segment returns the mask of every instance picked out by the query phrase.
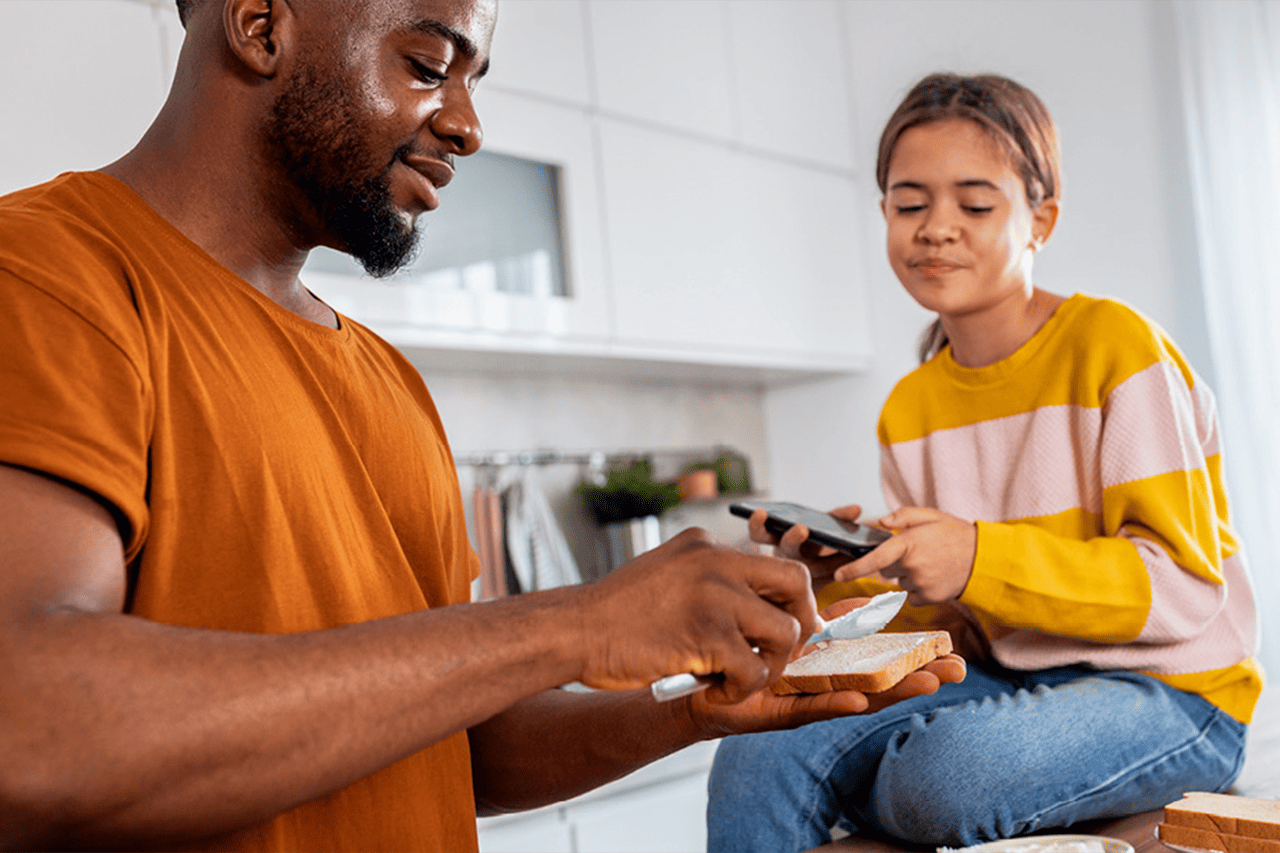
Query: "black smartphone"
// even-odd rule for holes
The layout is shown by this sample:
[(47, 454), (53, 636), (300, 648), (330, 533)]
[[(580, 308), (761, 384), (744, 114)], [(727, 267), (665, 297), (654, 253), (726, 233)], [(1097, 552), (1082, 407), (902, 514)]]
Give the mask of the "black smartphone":
[(729, 512), (748, 519), (758, 507), (765, 509), (768, 514), (765, 524), (767, 530), (780, 536), (794, 525), (801, 524), (808, 528), (810, 539), (848, 555), (858, 557), (865, 555), (892, 535), (881, 529), (839, 519), (825, 512), (793, 503), (779, 502), (760, 502), (756, 503), (734, 503), (729, 506)]

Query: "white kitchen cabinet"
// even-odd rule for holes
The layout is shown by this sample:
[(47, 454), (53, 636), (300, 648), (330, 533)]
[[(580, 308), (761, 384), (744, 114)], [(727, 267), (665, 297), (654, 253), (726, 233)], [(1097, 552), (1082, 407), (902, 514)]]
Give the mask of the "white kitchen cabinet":
[(478, 824), (481, 853), (628, 853), (692, 853), (706, 849), (706, 832), (707, 780), (718, 741), (697, 743), (646, 766), (632, 774), (567, 802), (525, 813), (480, 819)]
[(573, 822), (578, 853), (654, 853), (658, 851), (676, 851), (680, 853), (693, 853), (706, 849), (706, 810), (708, 799), (705, 776), (691, 776), (633, 793), (623, 801), (604, 801), (582, 805), (576, 811)]
[(618, 341), (749, 363), (783, 362), (789, 358), (851, 370), (864, 365), (870, 354), (864, 295), (860, 287), (855, 184), (852, 179), (616, 121), (600, 120), (601, 148), (615, 326)]
[(591, 102), (591, 87), (588, 63), (585, 0), (507, 0), (500, 5), (491, 53), (493, 60), (491, 69), (482, 86), (543, 97), (585, 107)]
[(788, 0), (784, 3), (762, 2), (729, 2), (728, 9), (734, 92), (742, 144), (749, 148), (774, 152), (788, 158), (818, 163), (851, 173), (857, 163), (847, 74), (842, 14), (835, 0)]
[(598, 105), (603, 114), (622, 116), (728, 141), (736, 137), (726, 3), (721, 0), (599, 0), (588, 4)]
[(158, 111), (167, 92), (168, 79), (157, 9), (124, 0), (7, 0), (0, 23), (0, 99), (5, 115), (0, 125), (0, 194), (44, 181), (66, 170), (95, 169), (119, 158), (134, 145)]

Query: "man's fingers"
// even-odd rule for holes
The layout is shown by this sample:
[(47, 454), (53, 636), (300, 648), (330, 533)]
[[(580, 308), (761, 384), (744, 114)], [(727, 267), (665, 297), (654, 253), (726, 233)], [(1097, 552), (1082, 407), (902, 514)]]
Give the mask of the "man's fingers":
[(753, 558), (756, 563), (747, 577), (747, 584), (758, 597), (791, 615), (799, 624), (800, 630), (812, 633), (817, 624), (817, 610), (811, 586), (809, 570), (800, 562), (759, 555)]
[(830, 621), (870, 602), (871, 598), (863, 596), (856, 596), (838, 600), (820, 611), (820, 616), (825, 620)]
[(948, 654), (933, 661), (922, 668), (938, 676), (942, 683), (955, 683), (963, 680), (967, 673), (967, 665), (964, 659), (956, 654)]

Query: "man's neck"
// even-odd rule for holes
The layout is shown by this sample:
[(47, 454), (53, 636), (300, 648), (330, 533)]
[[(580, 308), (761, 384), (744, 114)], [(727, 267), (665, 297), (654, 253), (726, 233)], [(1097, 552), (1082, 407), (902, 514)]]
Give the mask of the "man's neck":
[(237, 163), (227, 163), (216, 155), (199, 157), (198, 146), (182, 146), (177, 134), (166, 132), (163, 113), (134, 150), (100, 170), (124, 182), (157, 213), (217, 261), (278, 304), (304, 318), (331, 327), (337, 327), (337, 315), (299, 282), (299, 272), (309, 253), (298, 238), (297, 224), (264, 194), (261, 187), (274, 183), (255, 176), (252, 157), (238, 158)]

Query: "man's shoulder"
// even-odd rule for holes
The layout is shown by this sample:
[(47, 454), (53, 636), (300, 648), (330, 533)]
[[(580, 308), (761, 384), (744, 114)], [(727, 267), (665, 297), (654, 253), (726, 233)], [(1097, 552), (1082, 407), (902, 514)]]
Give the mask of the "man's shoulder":
[(68, 310), (112, 337), (133, 324), (136, 311), (131, 269), (136, 268), (128, 242), (117, 225), (129, 216), (128, 205), (112, 195), (111, 178), (93, 173), (65, 173), (50, 181), (0, 197), (0, 276), (7, 284), (3, 298), (12, 311), (21, 303), (28, 310)]
[(111, 226), (112, 219), (121, 215), (120, 206), (102, 182), (109, 179), (89, 173), (65, 173), (50, 181), (0, 197), (0, 231), (5, 238), (0, 244), (0, 267), (22, 278), (39, 277), (42, 272), (84, 262), (86, 256), (114, 255), (119, 250)]

